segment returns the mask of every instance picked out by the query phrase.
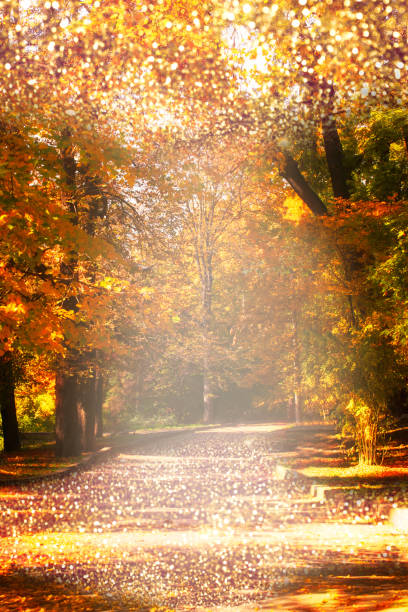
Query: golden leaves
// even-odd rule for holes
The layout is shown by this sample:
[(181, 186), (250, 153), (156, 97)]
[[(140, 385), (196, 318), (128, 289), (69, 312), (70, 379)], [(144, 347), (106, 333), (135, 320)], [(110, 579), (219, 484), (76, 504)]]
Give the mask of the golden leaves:
[(144, 297), (148, 298), (152, 296), (154, 294), (155, 290), (155, 288), (153, 287), (144, 286), (139, 289), (139, 293)]
[(18, 317), (18, 315), (24, 315), (26, 312), (26, 306), (20, 301), (9, 301), (5, 304), (0, 304), (0, 309), (6, 317)]
[(285, 208), (284, 218), (290, 221), (298, 222), (304, 217), (307, 212), (305, 205), (301, 199), (297, 195), (293, 196), (287, 196), (283, 203), (284, 210)]

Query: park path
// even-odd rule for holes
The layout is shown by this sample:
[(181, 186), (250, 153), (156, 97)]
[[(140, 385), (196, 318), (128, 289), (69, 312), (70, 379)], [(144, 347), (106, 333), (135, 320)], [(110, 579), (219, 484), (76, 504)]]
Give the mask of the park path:
[[(408, 574), (408, 538), (387, 524), (378, 524), (378, 509), (385, 500), (347, 497), (335, 502), (322, 503), (310, 497), (308, 484), (296, 479), (281, 480), (275, 472), (276, 462), (296, 452), (300, 439), (304, 446), (312, 429), (305, 428), (296, 436), (284, 425), (269, 424), (218, 428), (181, 434), (145, 444), (85, 471), (62, 478), (3, 490), (0, 496), (0, 561), (9, 572), (23, 572), (33, 581), (37, 579), (79, 586), (84, 592), (101, 593), (111, 599), (111, 605), (99, 609), (134, 610), (156, 605), (179, 610), (322, 610), (363, 610), (408, 609)], [(386, 501), (398, 494), (390, 490)]]

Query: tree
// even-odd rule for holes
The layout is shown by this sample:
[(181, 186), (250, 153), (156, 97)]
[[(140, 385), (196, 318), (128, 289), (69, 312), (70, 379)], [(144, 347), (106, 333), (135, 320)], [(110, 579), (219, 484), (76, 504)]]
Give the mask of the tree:
[(0, 259), (3, 273), (0, 288), (1, 301), (0, 308), (0, 354), (2, 362), (3, 432), (6, 450), (17, 450), (19, 445), (14, 396), (15, 379), (13, 356), (16, 351), (61, 351), (58, 316), (59, 281), (55, 271), (54, 251), (60, 247), (64, 221), (58, 217), (58, 223), (51, 221), (59, 208), (52, 170), (54, 155), (49, 147), (35, 138), (36, 126), (27, 123), (23, 126), (16, 123), (10, 115), (3, 117), (1, 175), (0, 182), (1, 240)]
[[(92, 148), (96, 133), (110, 136), (101, 149), (106, 152), (111, 142), (109, 124), (114, 120), (114, 131), (126, 133), (128, 145), (137, 142), (137, 148), (151, 130), (150, 119), (145, 120), (144, 113), (156, 96), (145, 86), (146, 80), (154, 78), (160, 89), (174, 71), (185, 43), (184, 63), (187, 59), (197, 75), (201, 67), (197, 64), (196, 48), (205, 49), (208, 39), (197, 25), (191, 27), (189, 21), (209, 21), (209, 13), (204, 5), (189, 2), (175, 6), (136, 6), (132, 3), (106, 3), (102, 10), (91, 4), (73, 3), (68, 7), (32, 3), (28, 7), (6, 2), (1, 9), (4, 23), (4, 35), (1, 39), (5, 69), (0, 80), (0, 94), (5, 101), (4, 108), (18, 109), (22, 130), (30, 121), (36, 126), (34, 137), (42, 143), (48, 142), (60, 158), (57, 162), (60, 172), (54, 184), (60, 188), (62, 196), (58, 216), (68, 221), (62, 236), (67, 240), (74, 238), (72, 247), (62, 241), (65, 252), (59, 262), (60, 289), (66, 291), (58, 312), (63, 323), (61, 342), (65, 358), (57, 368), (57, 453), (62, 454), (76, 454), (81, 448), (81, 425), (93, 411), (84, 409), (84, 404), (90, 404), (89, 377), (78, 362), (85, 359), (84, 349), (74, 345), (83, 343), (84, 331), (89, 325), (84, 314), (84, 275), (81, 267), (97, 243), (94, 239), (87, 242), (84, 233), (92, 238), (95, 214), (108, 184), (112, 182), (110, 163), (117, 167), (116, 146), (105, 158)], [(85, 165), (81, 157), (85, 150), (94, 165), (104, 166), (103, 170), (93, 167), (81, 177)], [(128, 166), (121, 171), (131, 183), (136, 170), (128, 158)], [(141, 123), (139, 133), (130, 133), (129, 126), (132, 121)], [(112, 201), (126, 207), (125, 200), (115, 193)], [(85, 283), (90, 291), (93, 272), (89, 272)], [(85, 444), (92, 445), (92, 435)]]
[[(70, 133), (61, 145), (61, 162), (65, 175), (65, 202), (73, 229), (78, 229), (80, 239), (67, 254), (60, 267), (67, 290), (62, 306), (65, 315), (64, 343), (67, 351), (57, 373), (56, 405), (57, 453), (63, 456), (77, 454), (83, 449), (94, 449), (98, 409), (96, 399), (101, 396), (99, 388), (104, 359), (115, 352), (121, 354), (125, 344), (118, 329), (124, 324), (116, 322), (121, 315), (126, 319), (129, 308), (126, 303), (130, 285), (132, 261), (127, 252), (130, 234), (134, 240), (136, 213), (130, 201), (123, 197), (121, 190), (122, 173), (127, 167), (124, 162), (129, 156), (117, 144), (114, 148), (104, 133), (103, 142), (99, 140), (99, 150), (95, 160), (94, 151), (96, 136), (91, 146), (72, 142)], [(131, 221), (131, 229), (126, 227), (127, 221)]]
[[(185, 293), (176, 299), (185, 305), (182, 309), (175, 303), (172, 307), (176, 313), (173, 318), (179, 333), (184, 326), (184, 353), (188, 349), (192, 361), (199, 359), (201, 364), (198, 370), (202, 376), (203, 422), (212, 422), (214, 415), (214, 398), (216, 393), (217, 333), (217, 323), (214, 317), (214, 297), (220, 293), (220, 286), (214, 287), (214, 282), (222, 283), (220, 276), (220, 253), (236, 227), (242, 213), (244, 202), (248, 196), (248, 185), (243, 157), (231, 143), (216, 143), (195, 147), (195, 149), (174, 151), (172, 159), (163, 160), (166, 168), (163, 172), (168, 177), (170, 192), (163, 194), (167, 201), (167, 211), (172, 214), (173, 221), (170, 227), (165, 223), (164, 236), (168, 244), (167, 248), (172, 260), (171, 276), (173, 292), (175, 278), (180, 277), (181, 284), (178, 293)], [(157, 201), (156, 218), (150, 217), (149, 223), (160, 223), (160, 212), (164, 208), (162, 195)]]
[(214, 414), (213, 400), (215, 391), (212, 358), (213, 349), (211, 340), (213, 323), (214, 268), (221, 244), (241, 214), (244, 200), (246, 196), (244, 184), (245, 178), (245, 169), (238, 155), (232, 156), (230, 147), (225, 147), (223, 151), (218, 147), (216, 156), (214, 149), (208, 146), (204, 149), (202, 148), (194, 155), (189, 154), (183, 161), (183, 183), (178, 176), (179, 195), (184, 224), (183, 238), (192, 246), (196, 272), (199, 278), (201, 290), (202, 363), (203, 383), (203, 423), (212, 422)]

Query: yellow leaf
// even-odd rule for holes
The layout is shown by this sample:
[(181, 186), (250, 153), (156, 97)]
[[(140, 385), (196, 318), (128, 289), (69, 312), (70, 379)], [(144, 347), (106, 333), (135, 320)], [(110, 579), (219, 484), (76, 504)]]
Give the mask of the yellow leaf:
[(141, 295), (146, 296), (148, 297), (154, 293), (154, 289), (153, 287), (149, 287), (145, 286), (147, 287), (142, 287), (139, 291)]
[(284, 217), (291, 221), (299, 221), (303, 216), (305, 211), (305, 207), (301, 199), (297, 196), (290, 196), (285, 199), (284, 204), (286, 211)]

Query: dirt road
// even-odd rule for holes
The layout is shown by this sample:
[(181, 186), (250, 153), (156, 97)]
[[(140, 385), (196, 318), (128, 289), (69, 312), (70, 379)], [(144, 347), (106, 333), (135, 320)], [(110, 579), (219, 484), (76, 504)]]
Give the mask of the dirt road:
[[(85, 594), (100, 593), (105, 599), (90, 609), (133, 610), (154, 606), (180, 610), (251, 609), (276, 610), (365, 610), (408, 609), (408, 546), (406, 534), (387, 524), (381, 524), (378, 508), (395, 497), (398, 506), (398, 491), (386, 491), (387, 498), (351, 496), (336, 502), (320, 502), (310, 497), (309, 488), (301, 481), (279, 479), (275, 473), (276, 462), (282, 453), (297, 452), (289, 431), (279, 424), (220, 428), (170, 437), (119, 456), (90, 470), (57, 480), (1, 490), (0, 495), (1, 526), (0, 557), (5, 574), (22, 576), (29, 597), (30, 583), (47, 591), (47, 585), (70, 585)], [(49, 604), (42, 602), (42, 609), (69, 609), (69, 604), (53, 605), (51, 599)], [(35, 597), (27, 609), (35, 610)]]

